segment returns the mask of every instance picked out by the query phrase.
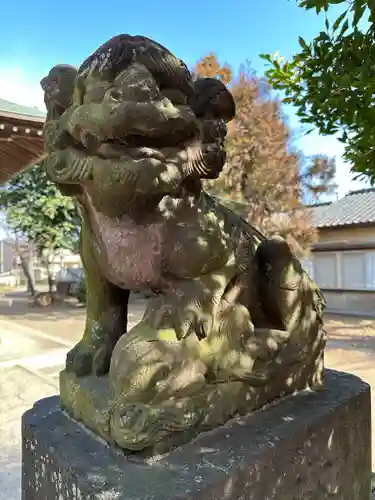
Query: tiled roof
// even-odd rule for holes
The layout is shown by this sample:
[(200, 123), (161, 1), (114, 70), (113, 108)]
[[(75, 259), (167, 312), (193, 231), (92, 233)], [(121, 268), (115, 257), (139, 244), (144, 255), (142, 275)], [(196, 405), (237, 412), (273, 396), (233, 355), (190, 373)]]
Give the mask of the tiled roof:
[(312, 213), (313, 225), (317, 228), (323, 228), (349, 226), (358, 224), (375, 223), (375, 188), (371, 188), (358, 191), (351, 192), (343, 198), (329, 204), (319, 205), (312, 208)]
[(32, 107), (20, 105), (0, 98), (0, 116), (1, 112), (34, 117), (39, 117), (44, 118), (46, 114), (45, 112), (35, 107)]

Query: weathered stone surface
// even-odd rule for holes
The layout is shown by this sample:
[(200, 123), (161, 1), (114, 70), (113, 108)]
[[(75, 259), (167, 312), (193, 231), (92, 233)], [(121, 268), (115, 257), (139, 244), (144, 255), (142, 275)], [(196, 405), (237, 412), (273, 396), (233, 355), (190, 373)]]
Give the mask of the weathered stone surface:
[(349, 374), (327, 370), (325, 387), (322, 391), (302, 393), (282, 400), (264, 410), (255, 412), (245, 418), (239, 418), (213, 431), (201, 435), (195, 440), (162, 457), (147, 460), (133, 454), (127, 457), (121, 452), (112, 449), (61, 411), (57, 397), (40, 401), (23, 417), (23, 500), (58, 499), (62, 500), (87, 499), (146, 500), (198, 499), (210, 500), (231, 499), (262, 500), (319, 500), (336, 498), (340, 500), (371, 500), (371, 458), (370, 387), (358, 378)]
[[(235, 117), (235, 102), (229, 89), (217, 78), (194, 78), (185, 64), (165, 47), (147, 37), (120, 34), (104, 43), (76, 69), (65, 64), (54, 66), (42, 81), (47, 114), (43, 133), (46, 154), (40, 164), (63, 193), (74, 198), (82, 213), (81, 250), (87, 293), (86, 327), (81, 340), (67, 355), (66, 370), (80, 379), (88, 377), (82, 384), (66, 377), (62, 384), (61, 401), (65, 409), (101, 437), (129, 452), (153, 449), (164, 440), (173, 445), (181, 445), (181, 436), (193, 438), (198, 434), (218, 427), (236, 415), (246, 414), (285, 394), (322, 386), (323, 355), (326, 339), (323, 322), (325, 300), (318, 287), (309, 277), (286, 240), (276, 235), (269, 238), (203, 189), (203, 180), (218, 178), (226, 162), (225, 141), (228, 123)], [(156, 292), (148, 302), (144, 317), (134, 328), (126, 329), (130, 291), (151, 290)], [(112, 397), (101, 400), (102, 386), (96, 375), (107, 375)]]
[[(278, 376), (273, 376), (273, 381), (265, 386), (253, 387), (244, 382), (236, 380), (225, 383), (207, 384), (206, 391), (200, 390), (197, 394), (191, 393), (181, 406), (181, 391), (176, 391), (175, 398), (171, 395), (161, 408), (157, 405), (143, 405), (147, 412), (142, 412), (142, 407), (133, 401), (127, 407), (122, 400), (118, 401), (110, 387), (110, 377), (104, 376), (99, 378), (93, 375), (78, 377), (73, 373), (63, 370), (60, 374), (60, 406), (74, 419), (82, 423), (89, 429), (112, 445), (116, 445), (123, 449), (126, 454), (136, 451), (141, 453), (143, 457), (164, 453), (193, 439), (201, 432), (206, 432), (218, 427), (235, 416), (246, 415), (281, 397), (314, 387), (321, 388), (324, 377), (323, 360), (320, 344), (318, 345), (316, 359), (312, 358), (312, 362), (304, 364), (294, 363), (289, 370), (280, 366)], [(198, 416), (197, 425), (173, 425), (179, 421), (189, 421), (194, 414)], [(210, 407), (209, 417), (202, 418), (206, 407)], [(150, 414), (155, 417), (151, 420), (151, 427), (146, 424), (150, 421)], [(161, 411), (164, 407), (164, 418), (161, 418)], [(312, 353), (306, 348), (310, 358)], [(153, 430), (150, 440), (149, 430)], [(158, 426), (157, 421), (163, 425)]]

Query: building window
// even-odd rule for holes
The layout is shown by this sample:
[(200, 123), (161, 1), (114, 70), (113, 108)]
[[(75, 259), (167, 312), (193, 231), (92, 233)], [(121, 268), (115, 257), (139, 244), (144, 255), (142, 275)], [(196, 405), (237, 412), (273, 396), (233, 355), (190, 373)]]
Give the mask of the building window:
[(363, 251), (356, 251), (343, 251), (317, 252), (312, 255), (311, 259), (313, 266), (313, 274), (315, 282), (323, 289), (359, 290), (375, 290), (375, 250)]
[(365, 252), (350, 251), (346, 252), (342, 252), (341, 263), (342, 289), (357, 290), (363, 290), (367, 288), (366, 277), (366, 256)]
[(371, 290), (375, 290), (375, 251), (368, 251), (365, 256), (366, 268), (366, 288)]
[(333, 289), (338, 287), (337, 272), (337, 257), (336, 252), (318, 252), (313, 257), (313, 272), (314, 278), (317, 284), (322, 288), (329, 289)]
[(301, 264), (304, 270), (309, 276), (313, 281), (314, 279), (314, 267), (313, 263), (311, 259), (301, 259)]

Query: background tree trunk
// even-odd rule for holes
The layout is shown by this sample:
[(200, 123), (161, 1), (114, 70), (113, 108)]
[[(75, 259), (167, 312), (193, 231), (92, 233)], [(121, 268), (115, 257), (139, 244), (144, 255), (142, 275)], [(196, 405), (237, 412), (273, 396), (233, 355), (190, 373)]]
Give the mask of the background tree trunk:
[(43, 256), (43, 252), (41, 252), (40, 259), (41, 261), (45, 267), (47, 274), (48, 289), (50, 293), (54, 292), (55, 290), (55, 284), (52, 270), (51, 265), (51, 261), (53, 261), (53, 255), (48, 254)]
[(20, 264), (27, 281), (27, 292), (31, 294), (33, 297), (36, 295), (36, 291), (34, 271), (32, 257), (32, 251), (29, 251), (27, 258), (25, 255), (17, 238), (14, 244), (14, 248), (16, 253), (20, 259)]

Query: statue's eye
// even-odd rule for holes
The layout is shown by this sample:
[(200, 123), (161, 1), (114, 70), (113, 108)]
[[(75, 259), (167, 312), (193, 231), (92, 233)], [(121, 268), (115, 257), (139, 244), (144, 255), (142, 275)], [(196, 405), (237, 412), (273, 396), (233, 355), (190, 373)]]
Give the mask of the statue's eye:
[(112, 90), (110, 93), (110, 95), (113, 100), (120, 101), (122, 97), (122, 93), (118, 90)]

